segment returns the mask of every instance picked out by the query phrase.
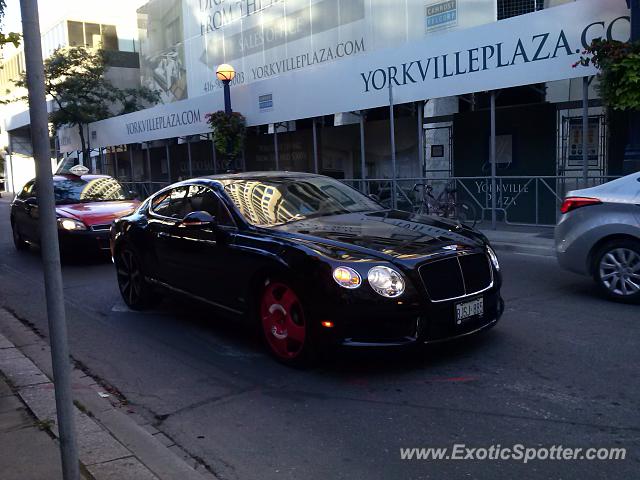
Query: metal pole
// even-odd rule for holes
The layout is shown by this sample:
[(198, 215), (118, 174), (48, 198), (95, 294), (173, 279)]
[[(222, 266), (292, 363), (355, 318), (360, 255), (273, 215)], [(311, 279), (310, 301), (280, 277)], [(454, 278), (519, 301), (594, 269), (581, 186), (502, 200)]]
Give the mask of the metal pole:
[(279, 150), (278, 145), (277, 126), (279, 124), (274, 124), (274, 142), (275, 160), (275, 164), (276, 170), (279, 170)]
[(418, 145), (418, 157), (419, 163), (423, 172), (426, 170), (425, 159), (424, 117), (424, 103), (421, 101), (417, 103), (417, 123)]
[(494, 89), (491, 93), (490, 99), (491, 101), (491, 127), (490, 150), (491, 176), (491, 206), (492, 210), (491, 213), (492, 229), (496, 230), (497, 226), (496, 207), (496, 132), (496, 94)]
[(582, 171), (584, 188), (586, 188), (588, 183), (588, 173), (589, 169), (588, 156), (588, 145), (589, 111), (589, 79), (585, 76), (583, 79), (583, 94), (582, 105), (583, 109), (582, 116), (582, 153), (583, 167)]
[(11, 189), (10, 191), (17, 194), (15, 187), (14, 173), (13, 162), (13, 147), (12, 138), (11, 134), (8, 135), (9, 139), (9, 164), (11, 175)]
[(172, 180), (171, 179), (171, 167), (170, 154), (170, 150), (168, 144), (169, 143), (165, 143), (165, 150), (167, 165), (167, 179), (169, 184), (171, 184)]
[(79, 480), (78, 452), (74, 424), (74, 409), (72, 396), (63, 283), (62, 279), (52, 175), (47, 108), (44, 85), (44, 72), (37, 0), (20, 0), (21, 8), (32, 142), (34, 155), (36, 162), (36, 180), (38, 184), (38, 196), (40, 237), (41, 251), (43, 266), (54, 384), (63, 476), (64, 480)]
[(312, 121), (313, 143), (313, 150), (314, 172), (319, 174), (319, 161), (318, 157), (317, 138), (317, 119), (315, 116)]
[(216, 174), (217, 172), (217, 155), (214, 141), (212, 135), (211, 143), (212, 147), (213, 163), (213, 173)]
[(146, 159), (147, 169), (149, 188), (150, 189), (149, 194), (153, 190), (152, 185), (152, 178), (151, 165), (150, 150), (150, 146), (149, 142), (146, 142)]
[(134, 176), (133, 157), (133, 152), (132, 145), (130, 144), (126, 146), (129, 151), (130, 171), (130, 176), (132, 184), (134, 181)]
[(188, 160), (188, 165), (189, 177), (191, 178), (193, 177), (192, 158), (191, 145), (190, 138), (186, 136), (187, 140), (187, 144)]
[(112, 150), (112, 152), (114, 155), (114, 168), (115, 178), (119, 180), (119, 174), (118, 161), (118, 157), (117, 146), (114, 146)]
[(392, 172), (391, 181), (391, 208), (395, 209), (397, 205), (396, 190), (396, 162), (395, 139), (395, 128), (394, 105), (392, 84), (389, 81), (389, 98), (390, 120), (390, 139)]
[(230, 89), (230, 80), (223, 80), (224, 99), (225, 113), (229, 116), (232, 112), (231, 104)]
[[(640, 170), (640, 111), (631, 111), (629, 114), (629, 128), (628, 139), (624, 154), (623, 169), (623, 174), (629, 174)], [(631, 12), (631, 33), (630, 38), (631, 42), (635, 42), (640, 41), (640, 0), (626, 0)]]
[(360, 156), (361, 170), (362, 186), (361, 190), (363, 193), (367, 193), (366, 184), (366, 160), (365, 137), (365, 112), (366, 111), (362, 110), (359, 112), (360, 116), (359, 120), (360, 136)]

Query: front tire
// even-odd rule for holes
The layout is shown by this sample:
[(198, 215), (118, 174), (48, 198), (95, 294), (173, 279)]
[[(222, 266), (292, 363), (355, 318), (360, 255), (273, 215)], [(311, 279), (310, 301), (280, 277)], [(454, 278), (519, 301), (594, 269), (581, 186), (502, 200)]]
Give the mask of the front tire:
[(19, 232), (18, 228), (13, 221), (11, 223), (13, 240), (16, 250), (21, 251), (27, 250), (29, 248), (29, 244), (23, 239)]
[(143, 266), (139, 255), (131, 247), (125, 247), (118, 250), (114, 260), (116, 268), (118, 284), (120, 292), (124, 300), (128, 307), (134, 310), (143, 310), (152, 306), (155, 302), (155, 293), (153, 287), (145, 280)]
[(310, 320), (302, 299), (286, 280), (274, 279), (267, 279), (260, 293), (258, 309), (263, 340), (270, 354), (280, 362), (290, 366), (307, 366), (311, 363), (315, 356)]
[(593, 272), (594, 278), (602, 293), (612, 300), (631, 303), (640, 303), (640, 242), (629, 239), (630, 240), (615, 240), (607, 243), (596, 252)]

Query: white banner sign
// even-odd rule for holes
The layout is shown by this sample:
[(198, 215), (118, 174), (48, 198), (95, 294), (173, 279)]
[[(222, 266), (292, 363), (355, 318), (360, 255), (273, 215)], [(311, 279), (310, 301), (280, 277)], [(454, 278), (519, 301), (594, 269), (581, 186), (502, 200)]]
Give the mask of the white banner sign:
[[(590, 41), (598, 37), (628, 40), (630, 29), (629, 13), (625, 0), (583, 0), (486, 25), (434, 35), (395, 48), (354, 56), (350, 59), (307, 68), (296, 68), (305, 61), (303, 57), (293, 57), (264, 65), (264, 70), (280, 73), (273, 78), (244, 85), (233, 86), (231, 90), (233, 109), (246, 116), (248, 125), (259, 125), (379, 107), (389, 104), (389, 94), (392, 89), (395, 104), (579, 77), (598, 73), (592, 67), (573, 67)], [(102, 146), (131, 143), (203, 133), (209, 131), (205, 118), (206, 113), (223, 109), (222, 92), (210, 94), (98, 122), (91, 126), (98, 136), (91, 146)]]

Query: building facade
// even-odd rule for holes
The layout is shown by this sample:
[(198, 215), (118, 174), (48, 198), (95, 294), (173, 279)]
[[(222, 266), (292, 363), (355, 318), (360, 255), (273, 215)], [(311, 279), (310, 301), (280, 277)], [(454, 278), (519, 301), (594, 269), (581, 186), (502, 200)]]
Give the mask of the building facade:
[[(135, 23), (129, 18), (135, 14), (135, 9), (124, 10), (119, 13), (111, 8), (92, 2), (78, 2), (70, 7), (70, 12), (61, 11), (57, 17), (50, 19), (43, 19), (44, 23), (41, 36), (43, 58), (49, 57), (56, 49), (68, 46), (86, 46), (92, 48), (100, 47), (109, 52), (109, 68), (106, 75), (114, 84), (122, 88), (132, 88), (140, 85), (139, 59), (137, 51), (137, 38), (132, 35), (134, 29), (129, 24)], [(5, 191), (19, 191), (24, 184), (35, 176), (35, 163), (33, 157), (28, 106), (25, 101), (16, 100), (26, 96), (26, 90), (17, 88), (14, 82), (20, 79), (25, 70), (24, 50), (22, 46), (15, 49), (7, 49), (0, 60), (0, 106), (0, 153), (4, 161), (4, 175)], [(74, 145), (80, 140), (75, 128), (59, 132), (52, 139), (52, 167), (54, 171), (62, 156), (60, 150), (65, 144)], [(48, 107), (49, 111), (57, 107), (49, 100)], [(76, 159), (79, 155), (74, 151), (73, 155)]]
[[(162, 105), (89, 125), (95, 155), (91, 168), (114, 175), (146, 195), (175, 180), (222, 171), (228, 163), (213, 147), (205, 114), (223, 109), (222, 85), (215, 78), (215, 67), (230, 62), (238, 72), (231, 86), (232, 108), (246, 116), (249, 128), (245, 151), (233, 166), (240, 169), (314, 171), (338, 178), (405, 209), (417, 201), (414, 183), (432, 182), (437, 192), (454, 183), (459, 192), (486, 217), (495, 196), (501, 220), (523, 223), (554, 223), (557, 199), (583, 181), (598, 182), (621, 173), (626, 134), (624, 116), (606, 111), (599, 100), (592, 67), (573, 67), (592, 38), (603, 37), (625, 40), (629, 38), (629, 14), (625, 0), (408, 0), (401, 2), (382, 0), (151, 0), (137, 10), (141, 84), (161, 92)], [(68, 155), (79, 147), (70, 140), (61, 149)], [(588, 129), (582, 128), (585, 115)]]

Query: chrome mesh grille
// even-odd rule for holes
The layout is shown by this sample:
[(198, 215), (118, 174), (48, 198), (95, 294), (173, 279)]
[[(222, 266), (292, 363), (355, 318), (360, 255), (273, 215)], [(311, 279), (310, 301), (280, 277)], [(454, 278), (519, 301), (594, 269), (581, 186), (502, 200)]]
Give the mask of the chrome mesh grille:
[(422, 282), (431, 300), (436, 302), (449, 300), (477, 294), (491, 287), (493, 283), (493, 274), (488, 256), (483, 253), (465, 254), (434, 261), (421, 266), (419, 272)]

